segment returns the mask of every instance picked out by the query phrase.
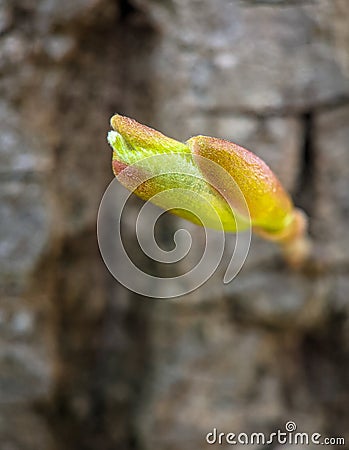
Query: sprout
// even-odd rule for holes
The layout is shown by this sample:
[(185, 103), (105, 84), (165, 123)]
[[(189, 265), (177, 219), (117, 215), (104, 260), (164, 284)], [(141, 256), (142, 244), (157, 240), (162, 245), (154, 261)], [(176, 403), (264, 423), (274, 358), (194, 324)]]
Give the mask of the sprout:
[(113, 150), (112, 164), (114, 173), (122, 184), (144, 200), (154, 202), (159, 206), (195, 223), (230, 232), (240, 231), (252, 225), (254, 231), (266, 239), (279, 243), (288, 262), (294, 266), (299, 266), (309, 254), (309, 241), (306, 235), (307, 223), (305, 214), (294, 206), (291, 199), (275, 175), (265, 163), (253, 153), (229, 141), (206, 136), (194, 136), (185, 143), (181, 143), (131, 119), (120, 115), (114, 115), (111, 120), (112, 131), (108, 132), (108, 141)]

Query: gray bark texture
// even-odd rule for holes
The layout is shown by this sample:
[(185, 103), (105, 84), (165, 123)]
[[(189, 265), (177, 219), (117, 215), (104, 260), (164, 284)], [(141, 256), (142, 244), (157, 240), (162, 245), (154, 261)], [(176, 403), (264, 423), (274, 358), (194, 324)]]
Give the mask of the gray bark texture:
[[(325, 436), (344, 436), (349, 447), (349, 85), (349, 0), (0, 0), (0, 258), (0, 450), (198, 450), (215, 447), (205, 442), (205, 435), (215, 427), (221, 432), (273, 432), (292, 419), (300, 431), (317, 432)], [(107, 271), (97, 247), (96, 218), (100, 199), (112, 178), (111, 153), (105, 138), (113, 112), (126, 114), (181, 141), (199, 133), (229, 139), (254, 151), (268, 163), (310, 218), (310, 232), (325, 269), (294, 272), (285, 266), (275, 245), (254, 237), (245, 267), (233, 282), (223, 286), (221, 268), (204, 287), (177, 300), (146, 299), (121, 287)], [(178, 218), (166, 216), (164, 229), (175, 231)], [(264, 448), (279, 450), (294, 447), (275, 443)], [(165, 247), (173, 233), (163, 234)], [(147, 262), (140, 257), (140, 265), (147, 271)]]

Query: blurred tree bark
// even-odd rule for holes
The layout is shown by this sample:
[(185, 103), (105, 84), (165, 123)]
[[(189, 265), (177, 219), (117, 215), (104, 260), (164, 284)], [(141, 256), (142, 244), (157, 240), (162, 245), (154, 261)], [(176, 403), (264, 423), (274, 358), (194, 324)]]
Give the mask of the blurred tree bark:
[[(203, 449), (205, 436), (214, 426), (226, 431), (274, 431), (292, 419), (305, 431), (348, 437), (349, 353), (348, 247), (349, 187), (349, 66), (348, 5), (346, 0), (252, 0), (216, 1), (152, 0), (4, 1), (0, 5), (0, 129), (1, 187), (0, 424), (0, 448), (24, 450), (77, 449)], [(109, 118), (117, 110), (181, 140), (196, 134), (208, 134), (230, 139), (254, 151), (265, 159), (294, 195), (296, 203), (307, 211), (317, 251), (327, 264), (324, 273), (292, 273), (284, 267), (274, 246), (254, 239), (245, 268), (229, 286), (222, 286), (220, 270), (204, 288), (178, 301), (150, 301), (122, 289), (105, 269), (98, 251), (95, 225), (99, 201), (111, 178), (110, 151), (105, 141)], [(175, 218), (168, 218), (169, 227), (175, 227)]]

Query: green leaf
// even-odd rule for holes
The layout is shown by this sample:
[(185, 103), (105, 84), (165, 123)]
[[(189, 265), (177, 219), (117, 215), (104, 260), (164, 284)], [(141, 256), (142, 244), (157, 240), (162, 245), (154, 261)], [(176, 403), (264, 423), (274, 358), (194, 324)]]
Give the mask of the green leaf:
[(234, 211), (221, 194), (205, 178), (194, 160), (194, 156), (187, 145), (165, 136), (159, 132), (140, 124), (133, 120), (116, 114), (110, 121), (114, 130), (108, 133), (108, 141), (113, 149), (113, 170), (121, 183), (144, 200), (149, 200), (161, 207), (183, 218), (210, 228), (235, 232), (249, 227), (249, 219), (248, 214), (244, 216), (238, 211)]

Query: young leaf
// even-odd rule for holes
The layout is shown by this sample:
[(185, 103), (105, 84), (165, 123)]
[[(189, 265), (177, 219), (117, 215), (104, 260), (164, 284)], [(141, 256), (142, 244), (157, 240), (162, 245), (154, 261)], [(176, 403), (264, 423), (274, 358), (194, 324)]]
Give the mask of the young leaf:
[(159, 132), (126, 117), (116, 115), (111, 118), (112, 131), (108, 132), (108, 141), (113, 149), (113, 171), (121, 183), (144, 200), (149, 200), (161, 207), (193, 222), (216, 229), (233, 232), (245, 229), (252, 225), (256, 232), (266, 238), (283, 244), (294, 240), (305, 233), (306, 221), (304, 214), (299, 210), (294, 208), (292, 201), (271, 169), (259, 158), (251, 152), (229, 141), (206, 136), (194, 136), (184, 144), (166, 136)]
[[(194, 157), (201, 171), (206, 179), (217, 187), (219, 191), (225, 191), (229, 199), (234, 202), (236, 189), (235, 184), (219, 177), (220, 173), (211, 170), (211, 166), (206, 165), (206, 160), (213, 161), (224, 168), (239, 187), (245, 197), (250, 213), (252, 225), (271, 232), (277, 232), (283, 230), (293, 219), (293, 206), (291, 200), (272, 171), (261, 159), (251, 152), (231, 142), (216, 138), (204, 136), (197, 136), (188, 140), (187, 144), (195, 156)], [(197, 154), (200, 158), (195, 158)]]
[(113, 131), (108, 132), (108, 141), (113, 150), (113, 158), (112, 162), (114, 174), (125, 187), (146, 201), (150, 200), (159, 206), (177, 215), (193, 222), (210, 228), (233, 232), (250, 227), (248, 214), (244, 217), (238, 212), (233, 210), (224, 198), (205, 178), (194, 160), (190, 149), (187, 145), (165, 136), (163, 134), (126, 117), (115, 115), (111, 120)]

